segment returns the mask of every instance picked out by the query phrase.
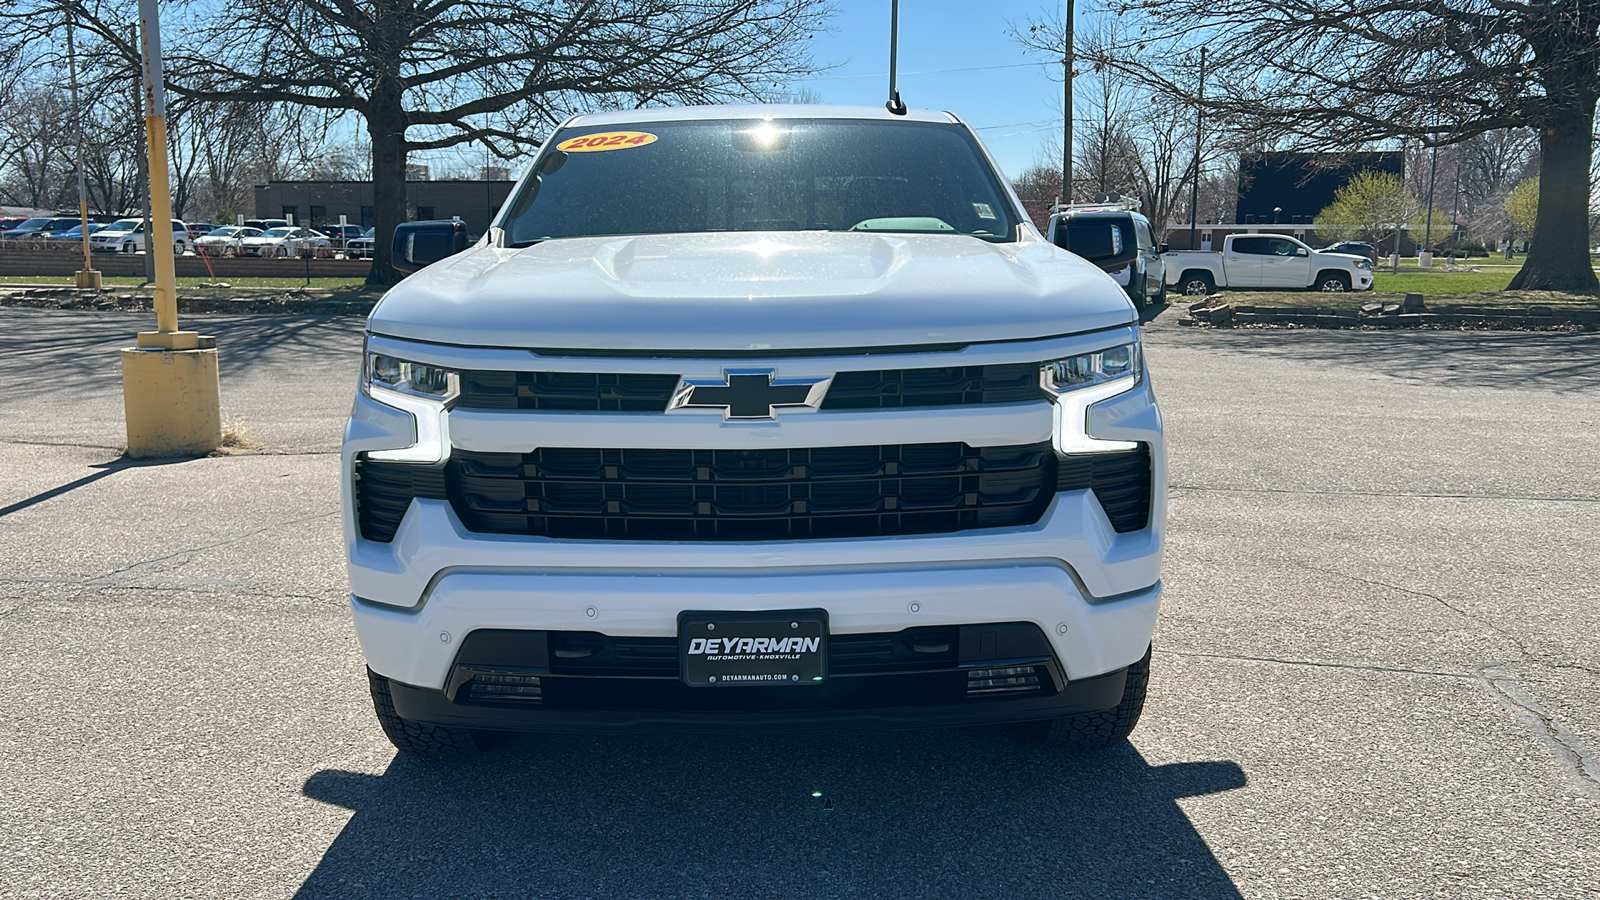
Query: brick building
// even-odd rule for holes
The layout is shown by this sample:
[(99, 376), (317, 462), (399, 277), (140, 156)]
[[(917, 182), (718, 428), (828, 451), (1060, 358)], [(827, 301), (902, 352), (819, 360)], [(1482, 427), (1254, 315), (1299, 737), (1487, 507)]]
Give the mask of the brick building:
[[(315, 227), (338, 223), (341, 214), (348, 223), (368, 227), (374, 225), (371, 182), (274, 181), (255, 187), (255, 218), (292, 218), (297, 223)], [(407, 181), (407, 218), (413, 220), (461, 218), (471, 235), (481, 234), (516, 184), (510, 180), (472, 181)]]

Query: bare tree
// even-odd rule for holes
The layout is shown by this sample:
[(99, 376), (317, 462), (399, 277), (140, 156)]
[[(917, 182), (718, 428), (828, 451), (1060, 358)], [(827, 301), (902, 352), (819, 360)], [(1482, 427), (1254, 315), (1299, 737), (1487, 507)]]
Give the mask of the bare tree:
[(1147, 32), (1112, 63), (1126, 76), (1201, 102), (1185, 90), (1190, 76), (1182, 65), (1156, 69), (1162, 60), (1186, 59), (1189, 48), (1204, 41), (1215, 73), (1201, 106), (1242, 133), (1285, 149), (1361, 149), (1374, 143), (1411, 138), (1433, 145), (1454, 144), (1500, 129), (1532, 129), (1539, 137), (1542, 179), (1532, 252), (1511, 287), (1593, 291), (1600, 287), (1589, 264), (1587, 219), (1595, 109), (1600, 93), (1600, 3), (1529, 0), (1284, 0), (1267, 5), (1250, 0), (1111, 0), (1116, 10), (1140, 20)]
[(13, 92), (12, 100), (0, 115), (0, 126), (9, 136), (12, 151), (4, 178), (0, 180), (0, 196), (14, 204), (41, 209), (54, 209), (75, 204), (66, 192), (73, 167), (72, 119), (68, 105), (59, 92), (34, 86), (23, 86)]
[[(1127, 77), (1118, 64), (1126, 52), (1144, 52), (1143, 38), (1116, 16), (1102, 14), (1091, 18), (1088, 26), (1079, 28), (1075, 41), (1075, 84), (1084, 86), (1085, 103), (1074, 105), (1088, 114), (1075, 116), (1076, 147), (1074, 171), (1074, 194), (1095, 199), (1114, 192), (1137, 196), (1157, 235), (1163, 239), (1176, 218), (1188, 216), (1191, 186), (1198, 172), (1203, 183), (1229, 149), (1214, 129), (1197, 149), (1195, 111), (1184, 94)], [(1028, 50), (1041, 55), (1060, 56), (1064, 40), (1059, 9), (1051, 9), (1042, 17), (1011, 28), (1013, 37)], [(1233, 201), (1230, 196), (1225, 216), (1231, 217)]]
[[(360, 118), (371, 142), (374, 212), (379, 238), (370, 280), (384, 284), (395, 280), (386, 236), (406, 217), (405, 170), (408, 154), (479, 141), (504, 159), (539, 143), (539, 133), (575, 111), (670, 102), (715, 102), (765, 96), (813, 68), (802, 46), (829, 11), (820, 0), (586, 0), (553, 3), (536, 0), (462, 0), (428, 3), (411, 0), (235, 0), (227, 5), (165, 6), (168, 86), (179, 95), (218, 101), (281, 103)], [(68, 9), (107, 46), (131, 60), (136, 55), (124, 28), (128, 9), (91, 0), (19, 0), (0, 12), (0, 38), (41, 40)]]

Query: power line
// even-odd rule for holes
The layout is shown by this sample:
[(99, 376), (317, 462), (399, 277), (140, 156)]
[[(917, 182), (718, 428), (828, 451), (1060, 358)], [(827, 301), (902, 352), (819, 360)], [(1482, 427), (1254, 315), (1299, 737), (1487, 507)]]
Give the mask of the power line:
[[(1044, 63), (1023, 63), (991, 66), (900, 72), (899, 76), (914, 75), (955, 73), (966, 72), (998, 70), (1040, 66)], [(885, 78), (889, 73), (878, 73), (877, 74), (846, 76), (822, 76), (794, 80), (798, 82), (837, 80), (851, 80)]]
[(975, 130), (991, 130), (1003, 128), (1008, 128), (1024, 126), (1030, 126), (1041, 127), (1044, 125), (1054, 123), (1026, 122), (1014, 123), (1000, 125), (985, 126), (973, 128)]

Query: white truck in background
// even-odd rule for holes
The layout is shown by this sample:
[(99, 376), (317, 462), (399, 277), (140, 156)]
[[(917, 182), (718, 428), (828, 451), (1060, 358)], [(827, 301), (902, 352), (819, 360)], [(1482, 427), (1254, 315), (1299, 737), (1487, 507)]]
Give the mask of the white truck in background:
[(1185, 295), (1208, 295), (1219, 289), (1308, 289), (1329, 292), (1366, 291), (1373, 286), (1373, 269), (1370, 260), (1360, 256), (1317, 251), (1295, 238), (1271, 234), (1239, 234), (1226, 236), (1222, 251), (1170, 251), (1165, 254), (1167, 287)]

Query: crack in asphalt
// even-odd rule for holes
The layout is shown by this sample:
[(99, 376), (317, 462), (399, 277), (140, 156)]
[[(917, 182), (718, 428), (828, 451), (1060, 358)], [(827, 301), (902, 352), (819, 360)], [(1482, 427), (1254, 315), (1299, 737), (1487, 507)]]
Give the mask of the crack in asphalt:
[(1364, 584), (1431, 600), (1471, 622), (1498, 635), (1513, 645), (1522, 660), (1531, 659), (1531, 654), (1521, 639), (1493, 623), (1452, 603), (1440, 596), (1421, 591), (1322, 567), (1301, 563), (1302, 567), (1309, 570), (1320, 572)]
[(1574, 733), (1547, 711), (1530, 695), (1525, 692), (1515, 678), (1505, 672), (1505, 667), (1516, 663), (1486, 663), (1477, 668), (1477, 677), (1500, 702), (1550, 747), (1557, 763), (1571, 779), (1580, 793), (1594, 799), (1600, 799), (1600, 759), (1587, 749)]
[(1476, 666), (1472, 674), (1465, 677), (1478, 681), (1523, 723), (1552, 753), (1555, 760), (1583, 795), (1600, 800), (1600, 761), (1584, 745), (1574, 733), (1548, 712), (1530, 695), (1523, 690), (1516, 678), (1505, 671), (1507, 666), (1522, 664), (1546, 665), (1591, 672), (1595, 671), (1582, 665), (1549, 662), (1530, 652), (1520, 638), (1495, 624), (1456, 605), (1437, 595), (1317, 566), (1305, 565), (1305, 568), (1365, 584), (1431, 600), (1476, 625), (1497, 634), (1516, 648), (1517, 660), (1486, 663)]
[(306, 523), (339, 515), (338, 511), (329, 511), (324, 513), (308, 516), (264, 526), (195, 547), (182, 550), (138, 562), (98, 577), (77, 582), (88, 587), (117, 586), (117, 578), (160, 563), (186, 557), (202, 551), (226, 545), (258, 535), (274, 529)]
[(62, 447), (105, 450), (122, 453), (124, 448), (119, 446), (74, 442), (42, 441), (19, 439), (2, 439), (0, 444), (29, 446)]
[(1271, 663), (1285, 665), (1377, 672), (1395, 674), (1405, 674), (1440, 677), (1462, 680), (1472, 680), (1475, 675), (1465, 672), (1456, 672), (1364, 664), (1292, 659), (1278, 657), (1256, 656), (1241, 654), (1211, 653), (1156, 649), (1155, 654), (1162, 655), (1235, 660)]
[(1328, 496), (1354, 496), (1390, 498), (1486, 500), (1491, 501), (1583, 503), (1600, 503), (1600, 497), (1580, 497), (1492, 494), (1446, 493), (1390, 491), (1339, 490), (1210, 486), (1169, 484), (1169, 491), (1183, 491), (1213, 493), (1251, 493), (1285, 495)]

